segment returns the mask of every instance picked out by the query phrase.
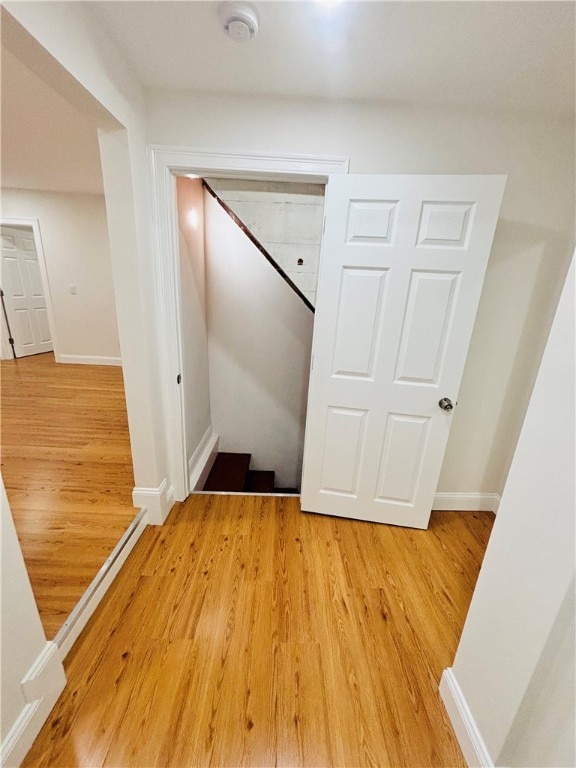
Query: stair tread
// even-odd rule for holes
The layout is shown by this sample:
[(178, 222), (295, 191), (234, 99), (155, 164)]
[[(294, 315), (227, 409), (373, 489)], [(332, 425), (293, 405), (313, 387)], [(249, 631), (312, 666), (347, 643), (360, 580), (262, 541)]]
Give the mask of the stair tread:
[(262, 493), (274, 493), (275, 472), (270, 470), (249, 470), (245, 485), (244, 490), (251, 492)]
[(239, 492), (244, 490), (245, 483), (249, 468), (251, 454), (239, 453), (219, 452), (204, 486), (203, 490), (208, 491), (218, 491)]

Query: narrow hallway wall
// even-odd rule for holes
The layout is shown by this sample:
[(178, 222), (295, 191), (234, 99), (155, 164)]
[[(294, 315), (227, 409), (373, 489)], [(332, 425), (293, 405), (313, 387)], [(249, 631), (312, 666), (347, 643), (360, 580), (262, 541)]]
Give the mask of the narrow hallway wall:
[(497, 517), (457, 651), (452, 672), (494, 766), (548, 767), (573, 766), (576, 752), (574, 725), (574, 703), (576, 694), (574, 625), (573, 620), (575, 559), (575, 495), (574, 470), (576, 455), (574, 431), (575, 413), (574, 381), (575, 377), (575, 288), (573, 264), (568, 276), (549, 337)]
[(204, 231), (204, 209), (202, 183), (199, 179), (176, 177), (179, 237), (179, 256), (181, 291), (182, 341), (182, 384), (184, 388), (186, 457), (190, 471), (194, 454), (211, 424), (210, 416), (208, 350), (206, 318)]

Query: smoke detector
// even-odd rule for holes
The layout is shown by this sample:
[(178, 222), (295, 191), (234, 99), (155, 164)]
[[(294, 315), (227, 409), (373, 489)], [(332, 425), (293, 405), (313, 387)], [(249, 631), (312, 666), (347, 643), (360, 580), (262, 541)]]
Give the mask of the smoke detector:
[(239, 2), (224, 2), (219, 9), (219, 16), (224, 30), (233, 41), (240, 42), (245, 42), (250, 40), (257, 34), (258, 28), (258, 18), (255, 9), (247, 3)]

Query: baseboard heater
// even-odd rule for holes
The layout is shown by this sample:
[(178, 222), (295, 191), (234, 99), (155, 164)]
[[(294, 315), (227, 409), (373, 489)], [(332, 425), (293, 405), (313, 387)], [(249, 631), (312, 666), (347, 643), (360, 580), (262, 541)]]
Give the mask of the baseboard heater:
[[(135, 516), (133, 520), (116, 545), (58, 632), (54, 639), (61, 652), (62, 659), (64, 659), (73, 644), (95, 610), (110, 584), (109, 583), (96, 601), (96, 592), (103, 586), (111, 571), (121, 558), (123, 554), (127, 557), (126, 549), (131, 550), (146, 525), (146, 510), (142, 509)], [(109, 579), (111, 584), (113, 579)]]

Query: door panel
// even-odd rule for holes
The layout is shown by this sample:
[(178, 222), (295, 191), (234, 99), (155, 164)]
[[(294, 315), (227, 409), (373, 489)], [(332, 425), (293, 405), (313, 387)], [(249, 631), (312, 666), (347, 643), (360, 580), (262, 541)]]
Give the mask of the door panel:
[(413, 503), (418, 482), (421, 472), (430, 419), (406, 414), (389, 414), (385, 428), (382, 455), (377, 483), (376, 501), (383, 502), (390, 501), (409, 504)]
[(5, 304), (16, 353), (18, 357), (51, 351), (53, 347), (51, 337), (43, 283), (33, 237), (30, 228), (2, 226), (2, 287), (4, 291)]
[(414, 271), (411, 275), (406, 311), (402, 329), (395, 380), (399, 382), (410, 381), (433, 385), (437, 384), (445, 356), (447, 339), (451, 338), (454, 305), (460, 275), (453, 273), (441, 273)]
[(25, 259), (25, 264), (30, 288), (31, 296), (38, 298), (44, 298), (44, 292), (43, 285), (38, 262), (37, 260)]
[(48, 313), (46, 308), (36, 308), (35, 313), (40, 343), (51, 344), (51, 336), (48, 317)]
[(331, 178), (327, 188), (325, 230), (321, 255), (308, 408), (301, 501), (303, 510), (426, 528), (453, 416), (438, 407), (439, 400), (445, 396), (456, 402), (506, 178), (497, 176), (345, 176)]
[(341, 288), (337, 319), (333, 371), (334, 375), (372, 378), (381, 318), (382, 301), (385, 289), (386, 269), (356, 269), (344, 267), (341, 279)]
[(327, 412), (325, 440), (326, 450), (323, 457), (321, 492), (352, 496), (356, 496), (358, 483), (358, 473), (363, 445), (366, 411), (358, 409), (329, 407)]
[(24, 350), (34, 344), (34, 335), (30, 319), (30, 313), (25, 309), (15, 309), (14, 316), (16, 321), (15, 326), (11, 323), (11, 327), (14, 334), (14, 338), (18, 340), (18, 347)]

